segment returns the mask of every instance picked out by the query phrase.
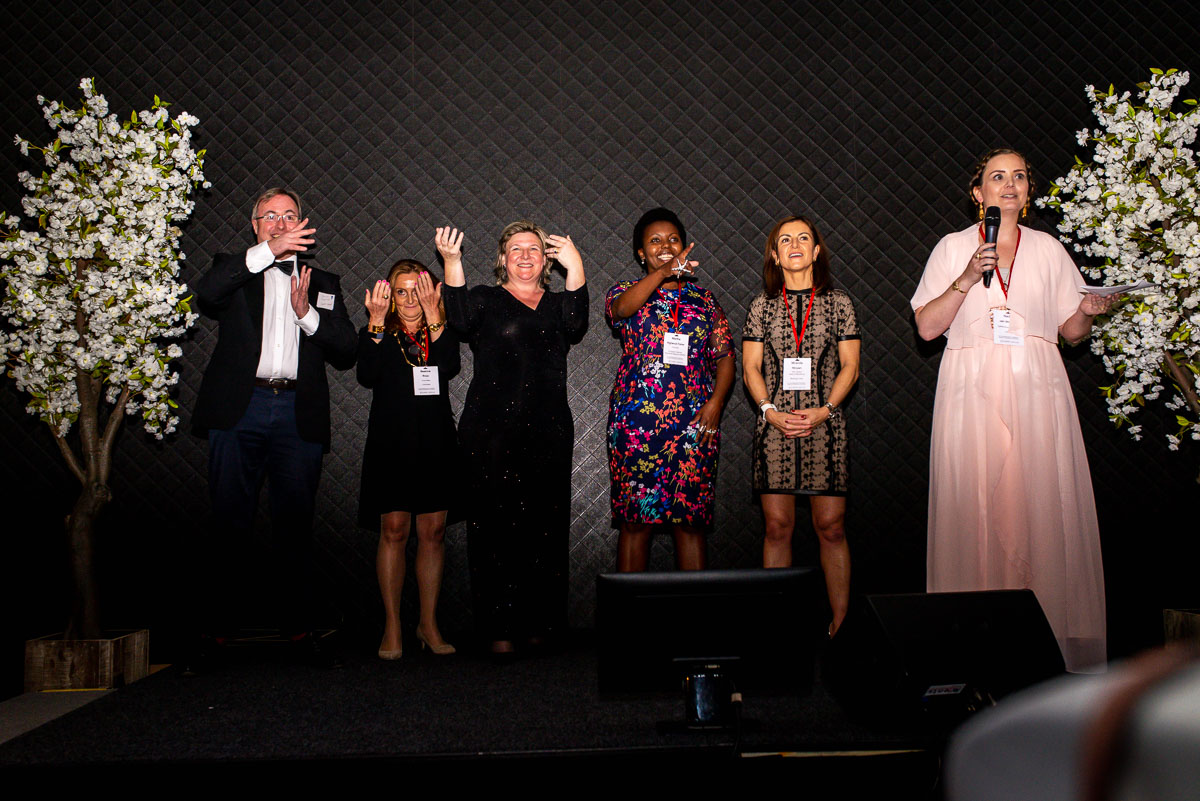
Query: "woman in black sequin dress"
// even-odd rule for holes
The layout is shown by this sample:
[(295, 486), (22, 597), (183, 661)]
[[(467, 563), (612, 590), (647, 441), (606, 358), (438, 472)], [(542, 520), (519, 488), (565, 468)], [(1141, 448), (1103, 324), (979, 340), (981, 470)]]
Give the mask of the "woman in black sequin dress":
[[(450, 227), (437, 229), (437, 246), (446, 264), (445, 300), (450, 324), (472, 348), (475, 368), (458, 429), (465, 457), (469, 560), (477, 630), (490, 642), (493, 653), (510, 654), (517, 640), (536, 643), (565, 625), (567, 591), (572, 457), (574, 433), (566, 386), (567, 349), (581, 338), (587, 328), (588, 298), (581, 256), (568, 236), (549, 236), (533, 223), (518, 221), (506, 227), (500, 237), (495, 269), (496, 284), (467, 289), (461, 258), (462, 233)], [(548, 292), (551, 260), (557, 260), (567, 271), (565, 292)]]

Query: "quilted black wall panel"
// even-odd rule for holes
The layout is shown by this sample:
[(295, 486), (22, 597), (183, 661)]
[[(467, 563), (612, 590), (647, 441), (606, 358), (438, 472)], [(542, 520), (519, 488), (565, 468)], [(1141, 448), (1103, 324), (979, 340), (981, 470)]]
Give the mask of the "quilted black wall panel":
[[(714, 289), (737, 329), (759, 284), (757, 268), (766, 229), (781, 215), (803, 211), (819, 219), (833, 252), (836, 281), (856, 298), (864, 334), (862, 379), (850, 405), (853, 485), (849, 521), (858, 589), (869, 592), (923, 588), (928, 433), (939, 350), (914, 337), (907, 301), (932, 244), (970, 219), (963, 189), (975, 156), (1001, 142), (1023, 149), (1043, 178), (1060, 174), (1073, 162), (1075, 130), (1089, 122), (1083, 85), (1143, 81), (1151, 65), (1199, 69), (1200, 23), (1184, 4), (1079, 2), (954, 5), (926, 2), (537, 2), (315, 2), (79, 3), (60, 14), (32, 5), (14, 11), (0, 36), (0, 134), (45, 138), (34, 96), (74, 98), (79, 78), (94, 75), (116, 110), (144, 107), (155, 93), (197, 116), (211, 182), (186, 228), (187, 280), (195, 280), (213, 253), (249, 245), (248, 204), (261, 187), (285, 182), (303, 193), (318, 231), (317, 262), (342, 274), (346, 297), (361, 322), (361, 292), (399, 256), (434, 262), (433, 227), (447, 222), (466, 228), (470, 282), (483, 281), (497, 231), (510, 220), (526, 216), (574, 237), (584, 254), (593, 299), (590, 333), (570, 356), (570, 391), (578, 435), (574, 463), (571, 620), (590, 624), (593, 574), (612, 565), (615, 537), (608, 518), (604, 418), (619, 350), (603, 321), (601, 297), (613, 281), (638, 274), (627, 241), (639, 212), (659, 203), (677, 209), (697, 243), (701, 280)], [(102, 537), (110, 619), (170, 626), (178, 606), (175, 578), (201, 537), (207, 511), (204, 444), (184, 433), (157, 444), (130, 427), (121, 438), (114, 504)], [(1168, 455), (1158, 441), (1135, 443), (1110, 428), (1094, 387), (1105, 378), (1093, 356), (1078, 348), (1067, 355), (1101, 502), (1112, 615), (1129, 644), (1148, 639), (1154, 606), (1188, 594), (1193, 583), (1139, 543), (1128, 528), (1144, 518), (1117, 500), (1127, 490), (1156, 503), (1195, 504), (1194, 454)], [(8, 583), (36, 600), (9, 630), (53, 626), (63, 611), (57, 524), (73, 491), (46, 432), (26, 416), (9, 381), (0, 390), (1, 475), (15, 528), (5, 540)], [(334, 376), (335, 435), (319, 499), (317, 547), (331, 615), (368, 626), (377, 619), (373, 535), (353, 525), (369, 395), (345, 372)], [(717, 517), (709, 548), (713, 566), (752, 566), (758, 561), (762, 524), (748, 487), (751, 409), (739, 382), (724, 417)], [(442, 617), (450, 630), (470, 626), (462, 526), (451, 528)], [(179, 395), (186, 423), (213, 342), (214, 326), (204, 320), (186, 341)], [(0, 147), (0, 208), (18, 208), (16, 172), (29, 166), (13, 147)], [(459, 410), (472, 369), (451, 388)], [(671, 564), (666, 544), (656, 544), (653, 565)], [(1163, 541), (1186, 552), (1194, 537), (1178, 535)], [(251, 543), (242, 557), (254, 562), (262, 544)]]

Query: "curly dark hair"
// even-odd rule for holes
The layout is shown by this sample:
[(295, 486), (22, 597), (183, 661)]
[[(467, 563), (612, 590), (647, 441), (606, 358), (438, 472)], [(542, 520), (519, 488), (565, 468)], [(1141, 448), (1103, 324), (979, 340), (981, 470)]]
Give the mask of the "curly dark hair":
[(639, 219), (635, 225), (632, 238), (633, 253), (635, 261), (639, 261), (638, 251), (643, 249), (645, 232), (646, 228), (657, 222), (666, 222), (672, 224), (676, 229), (684, 247), (688, 246), (685, 228), (675, 213), (663, 207), (659, 207), (646, 212)]

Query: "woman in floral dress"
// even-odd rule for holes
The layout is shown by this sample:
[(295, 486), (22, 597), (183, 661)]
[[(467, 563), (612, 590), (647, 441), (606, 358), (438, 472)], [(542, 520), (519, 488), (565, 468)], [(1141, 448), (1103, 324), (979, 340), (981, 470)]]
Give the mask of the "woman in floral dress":
[(705, 568), (705, 534), (711, 527), (721, 414), (734, 378), (735, 359), (727, 318), (711, 292), (689, 280), (699, 263), (687, 259), (691, 251), (683, 225), (672, 211), (660, 208), (645, 213), (634, 227), (633, 248), (646, 273), (640, 280), (618, 282), (606, 295), (606, 316), (621, 340), (623, 355), (611, 396), (608, 435), (612, 489), (612, 515), (619, 529), (618, 571), (643, 571), (647, 566), (651, 534), (657, 525), (670, 525), (674, 537), (676, 566), (681, 569)]

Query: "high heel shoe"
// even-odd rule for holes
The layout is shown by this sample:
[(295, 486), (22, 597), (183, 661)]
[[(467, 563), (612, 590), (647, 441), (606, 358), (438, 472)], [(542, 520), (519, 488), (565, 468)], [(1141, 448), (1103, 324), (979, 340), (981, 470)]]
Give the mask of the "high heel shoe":
[(402, 658), (403, 648), (402, 641), (399, 648), (395, 649), (385, 649), (381, 647), (377, 652), (380, 659), (387, 661), (394, 661)]
[(419, 627), (416, 630), (416, 637), (421, 644), (422, 650), (427, 648), (434, 654), (440, 656), (450, 655), (456, 653), (456, 649), (453, 645), (444, 642), (439, 645), (432, 644), (428, 641)]

